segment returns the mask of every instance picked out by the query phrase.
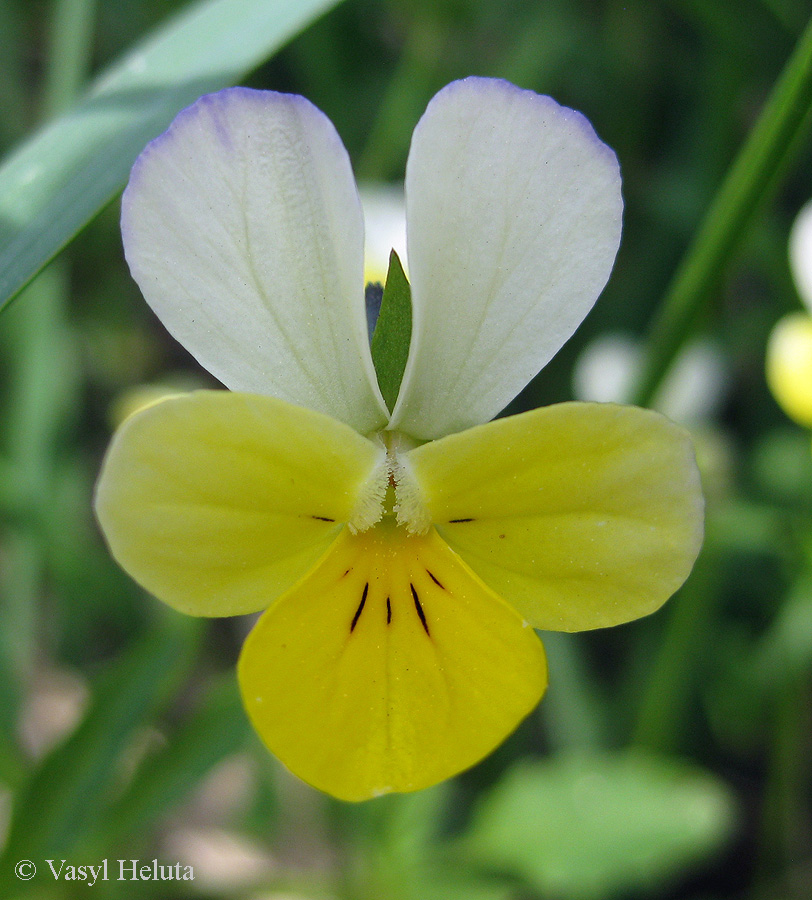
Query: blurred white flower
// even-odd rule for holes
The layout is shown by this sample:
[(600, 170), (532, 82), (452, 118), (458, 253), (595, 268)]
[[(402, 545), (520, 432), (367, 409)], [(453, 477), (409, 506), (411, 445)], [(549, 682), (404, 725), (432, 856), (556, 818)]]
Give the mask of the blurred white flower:
[(812, 255), (812, 201), (804, 206), (797, 217), (791, 231), (789, 243), (789, 256), (791, 269), (799, 295), (809, 312), (796, 312), (783, 317), (773, 329), (767, 348), (766, 371), (768, 385), (777, 401), (789, 417), (805, 427), (812, 427), (812, 315)]
[(810, 313), (812, 313), (812, 201), (810, 201), (800, 211), (793, 225), (790, 236), (789, 245), (789, 252), (791, 269), (799, 295)]
[[(732, 449), (724, 433), (713, 422), (723, 403), (728, 389), (729, 377), (723, 354), (710, 340), (699, 338), (687, 344), (679, 355), (652, 400), (651, 407), (691, 431), (706, 499), (725, 496), (730, 488), (733, 464)], [(577, 360), (573, 376), (573, 393), (577, 400), (617, 403), (631, 403), (636, 380), (642, 366), (642, 346), (630, 336), (621, 334), (607, 334), (599, 337), (588, 345)]]
[(365, 232), (365, 269), (364, 273), (365, 283), (385, 283), (388, 267), (390, 252), (393, 248), (397, 253), (407, 275), (405, 198), (402, 185), (373, 184), (359, 185), (359, 193), (364, 214)]
[[(722, 355), (711, 341), (704, 339), (697, 339), (687, 345), (680, 354), (653, 399), (652, 407), (674, 421), (690, 426), (712, 418), (721, 405), (727, 388), (728, 378)], [(587, 401), (625, 403), (631, 402), (634, 384), (642, 363), (642, 348), (633, 338), (621, 334), (607, 334), (596, 339), (587, 346), (577, 361), (573, 375), (573, 391), (577, 399)]]
[(179, 824), (198, 829), (205, 829), (225, 826), (231, 818), (236, 816), (248, 807), (257, 790), (257, 775), (255, 760), (248, 753), (236, 753), (228, 756), (208, 772), (196, 791), (184, 805), (180, 812)]

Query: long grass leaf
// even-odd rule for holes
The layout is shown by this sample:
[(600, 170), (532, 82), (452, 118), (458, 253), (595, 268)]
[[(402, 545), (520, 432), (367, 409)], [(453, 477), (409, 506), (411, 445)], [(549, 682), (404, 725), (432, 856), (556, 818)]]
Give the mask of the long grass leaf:
[(177, 112), (202, 94), (233, 84), (268, 57), (314, 18), (336, 4), (337, 0), (209, 0), (195, 4), (101, 75), (82, 102), (66, 114), (50, 123), (16, 150), (0, 168), (0, 309), (121, 190), (134, 159), (148, 141), (164, 130)]

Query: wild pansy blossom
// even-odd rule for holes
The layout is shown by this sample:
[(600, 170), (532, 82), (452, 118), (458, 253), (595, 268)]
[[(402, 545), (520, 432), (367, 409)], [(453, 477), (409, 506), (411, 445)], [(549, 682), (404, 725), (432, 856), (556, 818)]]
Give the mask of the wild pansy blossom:
[(571, 631), (613, 625), (653, 612), (684, 582), (701, 543), (702, 501), (691, 445), (685, 433), (654, 412), (608, 404), (566, 403), (490, 422), (571, 336), (605, 286), (619, 245), (622, 208), (617, 160), (580, 114), (501, 81), (473, 77), (447, 86), (432, 100), (413, 134), (405, 181), (413, 320), (408, 363), (391, 413), (378, 387), (365, 323), (362, 212), (346, 152), (328, 119), (302, 97), (236, 88), (202, 97), (141, 153), (123, 198), (122, 227), (127, 261), (147, 300), (167, 327), (231, 391), (202, 391), (166, 400), (130, 417), (113, 439), (98, 485), (97, 514), (114, 556), (143, 586), (179, 611), (218, 617), (266, 610), (245, 642), (238, 674), (249, 718), (271, 751), (302, 780), (351, 801), (429, 786), (474, 764), (503, 740), (537, 704), (547, 684), (545, 655), (534, 628)]
[(799, 295), (809, 312), (792, 313), (782, 318), (773, 329), (767, 349), (767, 380), (773, 395), (787, 414), (798, 423), (812, 429), (812, 201), (799, 212), (791, 232), (789, 244), (790, 265)]

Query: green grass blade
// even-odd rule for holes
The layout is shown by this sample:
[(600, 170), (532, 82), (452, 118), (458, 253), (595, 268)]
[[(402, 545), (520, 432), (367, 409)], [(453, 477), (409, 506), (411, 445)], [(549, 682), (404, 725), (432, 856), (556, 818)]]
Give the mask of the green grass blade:
[(95, 842), (101, 852), (121, 849), (127, 840), (139, 834), (196, 788), (207, 773), (225, 757), (240, 750), (245, 744), (250, 730), (233, 674), (224, 680), (209, 686), (199, 706), (170, 738), (165, 748), (144, 761), (123, 795), (111, 808), (96, 829)]
[(16, 803), (5, 852), (0, 860), (0, 895), (8, 897), (16, 858), (41, 859), (67, 854), (81, 842), (111, 799), (111, 795), (121, 776), (120, 764), (124, 750), (130, 745), (135, 731), (149, 721), (173, 695), (188, 673), (194, 659), (200, 627), (197, 621), (172, 615), (145, 639), (130, 650), (98, 683), (93, 702), (83, 721), (68, 739), (49, 754), (32, 772)]
[(256, 67), (312, 20), (339, 0), (211, 0), (196, 3), (100, 76), (82, 102), (27, 141), (0, 166), (0, 309), (114, 197), (124, 184), (133, 161), (147, 142), (165, 129), (176, 113), (202, 94), (232, 84)]
[(777, 187), (812, 122), (812, 18), (799, 39), (756, 123), (729, 170), (674, 277), (652, 328), (634, 400), (638, 405), (647, 406), (694, 325), (704, 305), (716, 287), (725, 268), (738, 248), (755, 213)]

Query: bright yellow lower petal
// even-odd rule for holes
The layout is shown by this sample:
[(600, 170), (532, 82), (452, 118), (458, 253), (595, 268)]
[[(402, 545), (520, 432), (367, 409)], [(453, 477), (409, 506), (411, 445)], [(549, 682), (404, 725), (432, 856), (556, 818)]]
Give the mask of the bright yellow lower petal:
[(566, 403), (499, 420), (424, 445), (408, 453), (407, 461), (437, 530), (489, 587), (514, 606), (538, 629), (574, 631), (619, 624), (655, 611), (685, 580), (699, 551), (703, 529), (703, 501), (691, 443), (686, 433), (657, 413), (610, 404)]
[(425, 788), (474, 764), (505, 738), (538, 702), (546, 685), (546, 663), (540, 640), (518, 615), (478, 580), (433, 531), (417, 538), (387, 521), (354, 537), (346, 530), (317, 568), (264, 614), (247, 639), (240, 661), (239, 675), (244, 701), (252, 722), (271, 751), (303, 780), (344, 800), (360, 800), (394, 791), (401, 792)]
[(778, 322), (771, 335), (767, 350), (767, 378), (770, 389), (778, 402), (787, 414), (798, 423), (807, 427), (812, 427), (812, 318), (800, 313), (785, 316)]
[(186, 613), (210, 616), (232, 615), (263, 609), (311, 568), (333, 542), (352, 513), (367, 479), (385, 454), (346, 425), (320, 414), (268, 397), (222, 391), (203, 391), (162, 401), (130, 417), (114, 435), (97, 487), (96, 512), (115, 559), (143, 586), (170, 605)]

